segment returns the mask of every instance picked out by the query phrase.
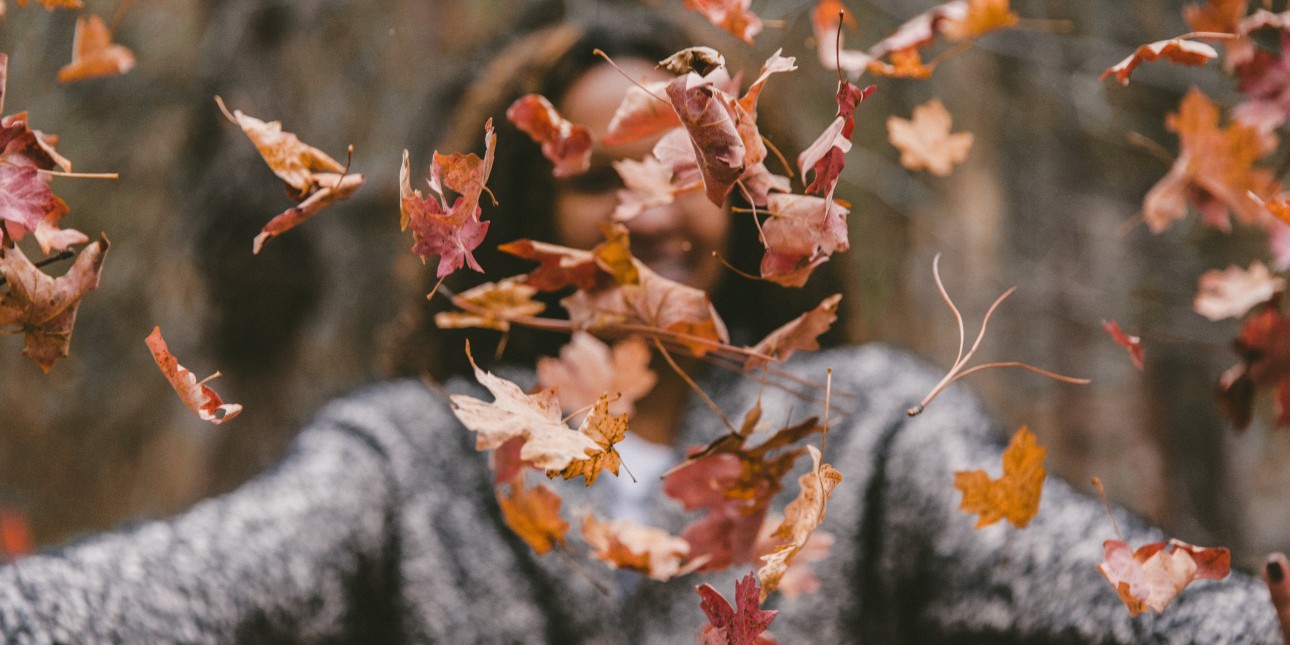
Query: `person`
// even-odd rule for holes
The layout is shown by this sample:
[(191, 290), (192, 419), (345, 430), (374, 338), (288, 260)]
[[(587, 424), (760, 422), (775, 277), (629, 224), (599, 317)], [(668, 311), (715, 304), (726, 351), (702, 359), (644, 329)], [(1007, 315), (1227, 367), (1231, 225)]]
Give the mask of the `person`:
[[(488, 458), (454, 417), (442, 392), (480, 392), (477, 385), (449, 373), (465, 373), (459, 337), (427, 333), (410, 335), (400, 356), (431, 361), (443, 384), (439, 389), (414, 376), (371, 387), (329, 404), (299, 436), (282, 464), (230, 494), (202, 502), (181, 516), (92, 537), (50, 553), (26, 557), (0, 571), (0, 630), (9, 642), (253, 642), (692, 643), (704, 623), (692, 577), (620, 584), (614, 572), (553, 555), (539, 557), (505, 525), (496, 501)], [(1100, 504), (1051, 477), (1044, 485), (1042, 508), (1026, 530), (974, 530), (951, 487), (951, 472), (999, 462), (1000, 430), (968, 393), (952, 388), (917, 418), (905, 413), (939, 378), (939, 373), (891, 346), (840, 346), (796, 356), (781, 368), (790, 375), (815, 379), (832, 367), (832, 393), (839, 404), (824, 454), (846, 479), (831, 496), (825, 527), (836, 539), (827, 558), (813, 564), (822, 591), (792, 600), (773, 595), (766, 606), (779, 610), (770, 630), (782, 643), (985, 642), (1273, 642), (1278, 634), (1277, 612), (1260, 582), (1244, 574), (1192, 586), (1159, 616), (1133, 619), (1094, 567), (1110, 529)], [(607, 12), (536, 29), (503, 49), (462, 103), (457, 131), (473, 131), (522, 92), (542, 91), (567, 115), (601, 131), (627, 81), (587, 53), (598, 46), (631, 73), (645, 73), (654, 61), (689, 43), (667, 20)], [(623, 150), (601, 149), (588, 176), (554, 184), (518, 135), (499, 142), (493, 187), (499, 202), (527, 217), (492, 211), (494, 241), (525, 237), (587, 245), (589, 225), (612, 209), (614, 184), (603, 171)], [(674, 205), (633, 219), (633, 247), (677, 278), (715, 292), (718, 307), (742, 294), (753, 306), (722, 308), (736, 336), (772, 327), (746, 284), (722, 277), (702, 250), (723, 249), (739, 267), (739, 232), (728, 213), (685, 197)], [(701, 401), (661, 370), (654, 401), (642, 400), (633, 423), (641, 453), (661, 449), (675, 457), (724, 433), (724, 427)], [(745, 410), (760, 398), (765, 418), (804, 417), (794, 396), (735, 373), (695, 370), (703, 388), (722, 410)], [(608, 509), (622, 502), (622, 487), (573, 484), (564, 491), (568, 505)], [(628, 505), (675, 534), (687, 517), (657, 494)], [(1118, 509), (1114, 514), (1125, 539), (1136, 545), (1166, 537), (1142, 520)], [(519, 362), (551, 339), (524, 341), (517, 329), (505, 354)], [(1285, 611), (1284, 560), (1277, 560), (1268, 575)], [(705, 578), (728, 595), (745, 568)], [(482, 249), (480, 264), (505, 276), (506, 260)]]

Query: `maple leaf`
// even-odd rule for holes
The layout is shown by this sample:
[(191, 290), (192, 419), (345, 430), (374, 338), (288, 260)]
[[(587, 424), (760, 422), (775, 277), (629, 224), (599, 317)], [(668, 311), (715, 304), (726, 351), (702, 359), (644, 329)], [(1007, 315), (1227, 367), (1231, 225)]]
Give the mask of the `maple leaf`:
[(112, 42), (111, 35), (103, 19), (96, 15), (77, 17), (74, 35), (72, 62), (62, 67), (58, 73), (58, 81), (65, 84), (98, 77), (120, 75), (127, 73), (133, 68), (136, 62), (134, 54), (127, 47)]
[(755, 556), (756, 538), (767, 514), (771, 499), (782, 487), (781, 480), (805, 449), (784, 450), (823, 428), (812, 418), (801, 423), (781, 429), (764, 442), (753, 448), (745, 447), (746, 437), (734, 434), (726, 435), (689, 456), (687, 460), (664, 475), (663, 492), (681, 503), (686, 510), (704, 509), (708, 513), (686, 527), (682, 535), (692, 547), (692, 556), (709, 558), (700, 570), (716, 571), (736, 563), (751, 562)]
[(818, 336), (826, 332), (837, 319), (836, 312), (841, 299), (841, 294), (835, 294), (826, 298), (816, 307), (773, 331), (749, 350), (759, 356), (751, 356), (745, 361), (744, 369), (748, 370), (763, 366), (768, 362), (760, 356), (770, 356), (781, 362), (786, 360), (794, 351), (801, 350), (811, 351), (819, 349)]
[(468, 328), (472, 327), (492, 329), (504, 332), (510, 330), (510, 320), (519, 317), (534, 316), (544, 311), (546, 304), (532, 299), (538, 290), (527, 284), (519, 277), (510, 277), (495, 283), (491, 282), (485, 283), (454, 296), (452, 300), (455, 305), (468, 311), (436, 313), (434, 320), (438, 328)]
[(672, 182), (673, 172), (671, 165), (663, 163), (651, 154), (640, 160), (625, 159), (612, 162), (613, 167), (623, 181), (625, 187), (618, 190), (619, 203), (615, 208), (612, 216), (615, 221), (627, 221), (650, 209), (673, 203), (677, 191)]
[(199, 382), (191, 371), (183, 367), (171, 353), (158, 327), (154, 329), (145, 340), (158, 367), (186, 407), (204, 420), (219, 425), (239, 415), (243, 407), (239, 404), (225, 404), (219, 395), (205, 384), (221, 375), (218, 371)]
[(514, 383), (480, 369), (474, 362), (467, 345), (466, 351), (478, 382), (492, 393), (495, 399), (491, 404), (466, 395), (455, 394), (450, 396), (454, 414), (469, 429), (477, 433), (476, 450), (489, 450), (497, 448), (509, 440), (519, 437), (525, 439), (520, 455), (521, 461), (544, 470), (563, 470), (574, 461), (603, 452), (601, 446), (585, 435), (571, 429), (563, 422), (560, 408), (553, 390), (544, 390), (532, 395), (526, 394)]
[(760, 592), (754, 575), (750, 573), (737, 582), (735, 594), (736, 602), (735, 608), (714, 588), (706, 583), (695, 588), (701, 599), (701, 607), (710, 622), (702, 630), (701, 639), (705, 645), (764, 645), (775, 642), (764, 633), (777, 614), (776, 610), (760, 610)]
[(842, 480), (842, 475), (830, 465), (821, 463), (821, 452), (814, 446), (807, 446), (813, 463), (812, 470), (799, 478), (801, 493), (786, 507), (784, 520), (771, 536), (783, 541), (772, 553), (762, 556), (764, 563), (757, 573), (757, 578), (760, 584), (760, 601), (764, 602), (767, 596), (777, 588), (793, 560), (805, 547), (811, 535), (824, 520), (827, 501), (832, 491)]
[(608, 405), (611, 414), (631, 414), (635, 412), (634, 403), (652, 390), (657, 380), (657, 374), (648, 368), (651, 356), (647, 343), (642, 338), (633, 336), (614, 344), (613, 349), (587, 332), (573, 332), (569, 343), (562, 347), (558, 358), (541, 357), (537, 363), (537, 376), (540, 387), (556, 387), (560, 403), (564, 409), (576, 410), (590, 405), (606, 392), (619, 395)]
[[(48, 253), (51, 248), (62, 250), (70, 244), (85, 241), (85, 236), (76, 231), (63, 231), (57, 228), (56, 223), (69, 210), (65, 203), (51, 191), (48, 184), (40, 175), (36, 167), (11, 165), (0, 163), (0, 221), (12, 224), (5, 229), (12, 240), (20, 240), (28, 232), (35, 232), (43, 252)], [(69, 233), (72, 237), (63, 237)]]
[(584, 173), (589, 169), (592, 150), (592, 139), (590, 131), (584, 126), (574, 124), (561, 117), (555, 107), (543, 95), (529, 93), (512, 103), (505, 113), (508, 119), (540, 145), (543, 155), (555, 164), (553, 171), (555, 177), (562, 178)]
[(554, 546), (565, 544), (565, 536), (570, 526), (561, 517), (559, 512), (562, 501), (560, 497), (544, 485), (540, 484), (526, 488), (521, 483), (509, 486), (509, 493), (504, 494), (500, 488), (497, 492), (497, 498), (505, 523), (539, 555), (549, 552)]
[(1123, 85), (1127, 85), (1132, 71), (1145, 62), (1153, 62), (1163, 58), (1176, 63), (1195, 66), (1201, 66), (1218, 56), (1217, 51), (1209, 45), (1201, 42), (1179, 38), (1175, 38), (1142, 45), (1130, 55), (1104, 72), (1098, 80), (1104, 80), (1112, 76)]
[(525, 283), (543, 291), (556, 291), (572, 285), (580, 289), (591, 289), (595, 287), (600, 270), (596, 265), (594, 256), (590, 251), (537, 241), (522, 239), (497, 246), (499, 250), (526, 259), (539, 262), (539, 266), (525, 276)]
[(1198, 291), (1194, 300), (1194, 311), (1212, 321), (1228, 318), (1239, 318), (1255, 306), (1267, 302), (1285, 289), (1286, 284), (1283, 278), (1273, 275), (1263, 263), (1256, 261), (1246, 270), (1234, 265), (1224, 271), (1210, 270), (1202, 274), (1198, 281)]
[(690, 138), (702, 172), (706, 195), (714, 204), (721, 206), (734, 184), (746, 169), (747, 148), (736, 124), (737, 114), (735, 108), (736, 103), (709, 79), (690, 72), (671, 81), (667, 86), (667, 94)]
[(62, 276), (54, 278), (42, 272), (16, 246), (5, 249), (0, 257), (0, 271), (10, 287), (0, 298), (0, 327), (15, 326), (25, 334), (23, 354), (34, 360), (46, 374), (55, 361), (67, 356), (72, 332), (79, 303), (85, 294), (97, 288), (104, 258), (109, 246), (106, 236), (100, 235), (99, 239), (82, 250), (69, 270)]
[[(425, 262), (430, 255), (438, 254), (440, 258), (436, 273), (441, 278), (466, 265), (477, 272), (484, 272), (473, 256), (473, 251), (482, 242), (490, 223), (480, 220), (481, 209), (479, 202), (493, 164), (496, 138), (490, 118), (485, 125), (485, 155), (482, 159), (473, 153), (445, 155), (434, 153), (428, 181), (429, 187), (437, 196), (424, 197), (411, 187), (408, 154), (405, 149), (400, 175), (401, 230), (412, 226), (414, 238), (413, 251)], [(447, 200), (446, 188), (458, 193), (458, 199), (450, 206)]]
[(582, 422), (578, 433), (593, 441), (601, 450), (585, 459), (574, 459), (562, 470), (548, 470), (547, 477), (560, 475), (566, 480), (582, 475), (587, 486), (592, 485), (600, 473), (606, 469), (617, 477), (622, 458), (612, 446), (624, 439), (627, 428), (627, 414), (614, 415), (610, 413), (608, 396), (602, 395)]
[(940, 30), (950, 39), (961, 40), (976, 38), (989, 32), (1016, 26), (1020, 20), (1019, 16), (1010, 10), (1009, 0), (968, 0), (965, 15), (960, 19), (948, 19)]
[(1144, 349), (1141, 343), (1141, 339), (1137, 336), (1126, 334), (1120, 327), (1116, 321), (1110, 321), (1102, 320), (1102, 326), (1116, 343), (1122, 346), (1129, 354), (1131, 360), (1135, 367), (1141, 372), (1144, 368)]
[(762, 234), (766, 249), (760, 267), (761, 277), (784, 286), (802, 286), (813, 270), (828, 259), (834, 251), (846, 251), (849, 247), (846, 219), (849, 210), (834, 201), (820, 197), (785, 194), (773, 194), (767, 197), (770, 217), (762, 226)]
[(644, 83), (640, 86), (629, 87), (609, 123), (602, 139), (603, 144), (611, 146), (624, 145), (662, 133), (681, 125), (679, 118), (669, 101), (662, 99), (660, 95), (664, 94), (669, 81), (662, 80)]
[(914, 108), (911, 121), (890, 115), (887, 122), (890, 143), (901, 151), (900, 164), (910, 170), (927, 169), (931, 174), (944, 177), (950, 174), (953, 166), (965, 160), (973, 142), (973, 133), (951, 133), (952, 116), (937, 98)]
[(1160, 613), (1194, 579), (1222, 579), (1230, 573), (1230, 551), (1221, 547), (1198, 547), (1176, 540), (1147, 544), (1134, 551), (1128, 544), (1120, 540), (1105, 540), (1104, 545), (1105, 560), (1096, 566), (1115, 589), (1131, 615), (1135, 616), (1149, 609)]
[(1046, 449), (1037, 444), (1035, 436), (1023, 425), (1014, 435), (1002, 456), (1003, 474), (1001, 478), (992, 481), (984, 471), (956, 471), (954, 486), (964, 494), (960, 510), (970, 514), (980, 514), (975, 528), (982, 528), (1005, 518), (1019, 528), (1024, 528), (1037, 512), (1045, 476), (1043, 465)]
[(1224, 128), (1218, 128), (1220, 117), (1218, 107), (1196, 88), (1192, 88), (1183, 98), (1177, 113), (1171, 113), (1166, 120), (1167, 128), (1179, 134), (1180, 153), (1170, 170), (1144, 197), (1143, 217), (1152, 233), (1160, 233), (1176, 220), (1185, 216), (1188, 200), (1194, 204), (1206, 224), (1225, 230), (1230, 228), (1229, 212), (1235, 212), (1240, 220), (1249, 223), (1259, 223), (1265, 216), (1260, 200), (1276, 190), (1271, 171), (1254, 168), (1254, 162), (1265, 154), (1265, 141), (1256, 129), (1235, 122)]
[(295, 134), (283, 131), (280, 121), (266, 122), (237, 110), (229, 111), (220, 97), (216, 95), (215, 99), (221, 111), (230, 121), (239, 126), (255, 147), (271, 170), (283, 181), (291, 197), (298, 205), (271, 219), (253, 240), (253, 253), (258, 254), (266, 241), (302, 223), (315, 215), (324, 207), (351, 196), (365, 182), (362, 174), (348, 175), (347, 168), (325, 153), (302, 142)]
[(739, 38), (748, 44), (753, 44), (753, 38), (763, 29), (763, 24), (759, 17), (749, 9), (751, 0), (685, 0), (686, 7), (702, 15), (712, 23)]
[(655, 527), (646, 526), (627, 519), (602, 521), (589, 514), (583, 521), (581, 528), (583, 538), (593, 550), (592, 556), (617, 569), (635, 571), (655, 580), (662, 581), (690, 573), (700, 561), (688, 561), (690, 546), (686, 541)]

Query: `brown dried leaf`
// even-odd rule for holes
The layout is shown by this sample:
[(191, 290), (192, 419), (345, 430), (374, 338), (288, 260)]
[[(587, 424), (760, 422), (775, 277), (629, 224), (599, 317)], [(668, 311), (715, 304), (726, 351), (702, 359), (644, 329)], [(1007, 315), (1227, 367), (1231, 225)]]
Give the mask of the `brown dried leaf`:
[(961, 510), (970, 514), (979, 514), (978, 529), (1005, 519), (1019, 528), (1024, 528), (1037, 512), (1046, 473), (1043, 464), (1047, 449), (1038, 445), (1034, 435), (1023, 425), (1014, 435), (1003, 455), (1003, 476), (993, 481), (983, 470), (955, 472), (954, 486), (963, 493)]
[(638, 572), (654, 580), (664, 581), (693, 571), (693, 563), (687, 563), (690, 546), (685, 540), (654, 527), (642, 525), (627, 519), (601, 521), (590, 515), (583, 520), (581, 529), (584, 540), (593, 548), (592, 556), (615, 568)]
[(221, 375), (219, 371), (199, 381), (191, 371), (183, 367), (171, 353), (158, 327), (157, 326), (145, 340), (160, 370), (179, 396), (184, 405), (203, 420), (216, 424), (221, 424), (237, 416), (243, 410), (240, 404), (225, 404), (219, 395), (204, 384)]
[[(750, 349), (757, 354), (774, 357), (781, 362), (786, 360), (794, 351), (801, 350), (813, 351), (820, 348), (816, 338), (828, 330), (837, 319), (836, 312), (841, 299), (841, 294), (835, 294), (828, 297), (813, 309), (805, 313), (770, 333), (765, 338)], [(744, 370), (750, 370), (765, 365), (766, 361), (757, 356), (751, 356), (745, 361)]]
[(35, 361), (46, 374), (55, 361), (67, 356), (79, 301), (84, 295), (97, 288), (104, 258), (109, 246), (106, 236), (100, 235), (99, 239), (82, 250), (67, 273), (55, 279), (39, 270), (16, 246), (4, 250), (0, 260), (0, 273), (6, 278), (9, 288), (0, 298), (0, 326), (16, 326), (25, 334), (23, 354)]
[(937, 98), (929, 102), (915, 108), (911, 121), (890, 115), (887, 122), (890, 142), (901, 151), (900, 164), (911, 170), (927, 169), (931, 174), (944, 177), (951, 173), (953, 166), (965, 160), (973, 142), (973, 133), (951, 133), (952, 116)]
[(785, 519), (771, 536), (783, 542), (771, 553), (762, 557), (764, 563), (756, 574), (761, 587), (760, 601), (764, 602), (767, 596), (777, 588), (794, 558), (806, 545), (813, 532), (825, 519), (827, 501), (832, 491), (842, 480), (842, 475), (830, 465), (821, 463), (821, 452), (814, 446), (807, 446), (813, 462), (813, 469), (799, 478), (801, 493), (785, 508)]
[(492, 329), (504, 332), (510, 329), (510, 320), (516, 317), (536, 316), (546, 308), (544, 303), (532, 300), (538, 289), (525, 283), (522, 277), (508, 277), (496, 283), (488, 282), (461, 293), (452, 299), (458, 308), (469, 305), (471, 309), (484, 309), (483, 313), (474, 311), (438, 312), (433, 320), (438, 328), (468, 328), (472, 327)]
[(649, 367), (651, 355), (648, 345), (641, 337), (633, 336), (615, 344), (612, 349), (602, 341), (585, 332), (574, 332), (569, 343), (562, 347), (558, 359), (546, 357), (538, 359), (537, 376), (540, 387), (556, 387), (561, 406), (569, 411), (589, 406), (605, 393), (618, 397), (608, 405), (611, 414), (634, 414), (634, 403), (652, 390), (658, 377)]
[(561, 498), (542, 483), (526, 489), (522, 482), (509, 486), (509, 494), (504, 494), (500, 488), (497, 492), (497, 498), (505, 523), (539, 555), (547, 554), (555, 545), (564, 545), (569, 524), (560, 517)]

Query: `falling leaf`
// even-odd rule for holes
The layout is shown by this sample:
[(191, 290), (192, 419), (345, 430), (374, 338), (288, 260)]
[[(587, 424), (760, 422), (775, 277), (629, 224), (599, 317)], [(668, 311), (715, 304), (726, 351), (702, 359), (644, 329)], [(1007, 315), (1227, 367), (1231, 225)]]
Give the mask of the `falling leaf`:
[(1117, 344), (1121, 345), (1129, 354), (1131, 360), (1135, 367), (1140, 371), (1144, 369), (1144, 349), (1141, 343), (1141, 339), (1137, 336), (1126, 334), (1120, 327), (1116, 321), (1104, 321), (1102, 323), (1103, 327)]
[(830, 465), (821, 463), (821, 452), (814, 446), (807, 446), (813, 465), (812, 470), (799, 478), (801, 493), (785, 508), (785, 518), (771, 536), (782, 542), (772, 553), (761, 557), (764, 563), (756, 575), (761, 588), (760, 599), (763, 603), (767, 596), (777, 588), (793, 560), (806, 545), (809, 538), (826, 517), (826, 505), (831, 492), (842, 480), (842, 475)]
[(1180, 153), (1170, 170), (1144, 197), (1143, 218), (1152, 233), (1160, 233), (1175, 221), (1185, 216), (1189, 200), (1200, 211), (1203, 222), (1223, 230), (1230, 228), (1229, 212), (1235, 212), (1241, 222), (1258, 223), (1266, 216), (1260, 201), (1276, 190), (1271, 171), (1255, 168), (1254, 163), (1266, 153), (1257, 129), (1234, 122), (1224, 128), (1219, 127), (1220, 115), (1218, 107), (1196, 88), (1192, 88), (1183, 98), (1177, 113), (1171, 113), (1166, 120), (1167, 128), (1179, 134)]
[(673, 174), (671, 166), (661, 162), (651, 154), (640, 160), (625, 159), (612, 162), (615, 170), (623, 181), (625, 187), (618, 192), (619, 203), (613, 213), (613, 220), (618, 221), (627, 221), (648, 210), (673, 203), (677, 191), (672, 182)]
[(739, 38), (748, 44), (753, 44), (753, 39), (763, 28), (762, 20), (749, 9), (751, 0), (685, 0), (685, 7), (702, 15), (712, 23)]
[(555, 164), (553, 171), (555, 177), (562, 178), (584, 173), (589, 168), (592, 150), (592, 138), (589, 130), (584, 126), (574, 124), (561, 117), (549, 100), (538, 94), (527, 94), (512, 103), (505, 113), (508, 119), (540, 145), (543, 155)]
[(38, 241), (46, 254), (52, 247), (61, 250), (67, 246), (67, 242), (76, 243), (84, 240), (84, 236), (75, 231), (72, 239), (66, 240), (44, 233), (47, 223), (56, 222), (69, 211), (64, 201), (54, 195), (48, 184), (35, 167), (11, 165), (0, 163), (0, 222), (5, 222), (10, 236), (13, 240), (19, 240), (29, 232), (38, 233)]
[(21, 508), (13, 506), (0, 506), (0, 562), (12, 562), (18, 558), (35, 552), (27, 515)]
[(679, 51), (660, 61), (657, 66), (658, 68), (679, 76), (693, 73), (701, 77), (707, 76), (725, 66), (725, 60), (723, 55), (713, 48), (704, 46), (692, 46)]
[(526, 439), (519, 456), (525, 463), (544, 470), (563, 470), (572, 462), (604, 451), (593, 439), (568, 427), (562, 420), (562, 413), (553, 390), (544, 390), (532, 395), (526, 394), (514, 383), (484, 371), (475, 364), (467, 346), (467, 354), (478, 382), (486, 387), (496, 399), (490, 404), (466, 395), (456, 394), (450, 396), (454, 413), (466, 428), (477, 433), (476, 450), (492, 450), (517, 437)]
[(1046, 474), (1042, 464), (1047, 450), (1038, 445), (1034, 434), (1023, 425), (1015, 434), (1003, 454), (1003, 476), (993, 481), (984, 471), (956, 471), (954, 486), (963, 493), (961, 510), (970, 514), (979, 514), (978, 529), (1006, 519), (1018, 528), (1025, 528), (1038, 510), (1043, 482)]
[(65, 84), (92, 78), (125, 74), (133, 68), (136, 62), (134, 54), (126, 47), (112, 42), (111, 34), (103, 20), (96, 15), (78, 17), (74, 34), (72, 62), (60, 69), (58, 73), (58, 81)]
[(566, 480), (582, 475), (587, 486), (593, 484), (601, 472), (606, 470), (617, 476), (621, 461), (620, 456), (613, 446), (624, 439), (627, 428), (627, 414), (612, 415), (609, 409), (608, 395), (601, 395), (590, 412), (584, 419), (578, 432), (595, 443), (599, 447), (600, 451), (586, 458), (574, 459), (562, 470), (547, 470), (548, 477), (561, 476)]
[(1009, 9), (1010, 0), (968, 0), (966, 14), (961, 20), (949, 20), (941, 27), (942, 31), (948, 38), (959, 40), (975, 38), (995, 30), (1009, 28), (1019, 24), (1020, 17)]
[(752, 562), (755, 557), (756, 539), (769, 509), (770, 501), (782, 487), (782, 480), (805, 449), (789, 447), (807, 437), (824, 429), (812, 418), (801, 423), (783, 428), (756, 447), (745, 447), (746, 437), (734, 434), (722, 436), (664, 475), (663, 492), (679, 502), (687, 510), (705, 509), (707, 513), (687, 526), (682, 535), (690, 544), (693, 556), (710, 558), (700, 570), (711, 571), (723, 569), (735, 563)]
[(1187, 22), (1194, 32), (1235, 33), (1247, 9), (1248, 0), (1208, 0), (1205, 4), (1199, 5), (1191, 4), (1183, 8), (1184, 15)]
[(193, 373), (179, 364), (176, 358), (171, 354), (159, 328), (155, 328), (145, 340), (160, 370), (179, 396), (184, 405), (204, 420), (219, 425), (239, 415), (243, 407), (239, 404), (225, 404), (219, 395), (205, 384), (211, 380), (220, 376), (219, 371), (199, 381)]
[(663, 581), (692, 572), (695, 565), (694, 561), (687, 562), (690, 548), (685, 540), (654, 527), (642, 525), (627, 519), (602, 521), (589, 514), (584, 520), (581, 527), (583, 538), (593, 550), (592, 556), (616, 568), (640, 573), (654, 580)]
[(1176, 540), (1147, 544), (1134, 551), (1124, 541), (1107, 539), (1104, 543), (1105, 561), (1096, 566), (1120, 596), (1131, 616), (1135, 616), (1149, 609), (1160, 613), (1194, 579), (1223, 579), (1230, 573), (1230, 551), (1221, 547), (1198, 547)]
[[(434, 152), (428, 183), (433, 195), (426, 197), (411, 187), (409, 157), (405, 149), (400, 175), (401, 229), (412, 228), (414, 239), (413, 251), (425, 262), (432, 254), (441, 256), (436, 273), (441, 279), (465, 265), (478, 272), (484, 272), (473, 256), (473, 250), (481, 244), (490, 222), (480, 220), (481, 207), (479, 203), (493, 164), (496, 138), (490, 118), (485, 125), (485, 155), (482, 159), (473, 153), (445, 155)], [(450, 206), (447, 197), (448, 188), (460, 195)]]
[(747, 150), (736, 124), (735, 102), (710, 80), (691, 72), (672, 80), (667, 87), (667, 94), (689, 135), (702, 171), (706, 195), (716, 205), (721, 206), (734, 184), (746, 169), (745, 159)]
[(900, 164), (908, 169), (913, 170), (927, 169), (931, 174), (944, 177), (950, 174), (953, 166), (965, 160), (973, 142), (973, 133), (951, 133), (952, 116), (938, 99), (933, 100), (914, 109), (911, 121), (890, 115), (887, 122), (890, 142), (901, 151)]
[(760, 592), (754, 575), (750, 573), (737, 582), (735, 592), (736, 604), (733, 608), (726, 599), (708, 583), (695, 588), (701, 599), (701, 607), (710, 622), (702, 630), (701, 638), (704, 645), (765, 645), (776, 642), (764, 633), (777, 614), (777, 610), (760, 610)]
[(1274, 388), (1277, 412), (1276, 425), (1290, 426), (1290, 338), (1290, 317), (1285, 316), (1271, 303), (1260, 306), (1246, 318), (1234, 343), (1235, 350), (1242, 360), (1223, 374), (1219, 383), (1219, 397), (1222, 409), (1239, 431), (1246, 428), (1251, 420), (1255, 388)]
[(826, 298), (816, 307), (773, 331), (749, 350), (759, 356), (751, 356), (745, 361), (744, 370), (750, 370), (767, 364), (760, 356), (772, 356), (781, 362), (787, 360), (792, 353), (798, 350), (812, 351), (820, 348), (816, 338), (828, 330), (837, 318), (836, 314), (842, 295), (835, 294)]
[[(52, 11), (57, 8), (74, 9), (80, 9), (84, 7), (82, 0), (35, 0), (48, 11)], [(19, 6), (25, 8), (29, 0), (18, 0)]]
[(761, 277), (785, 286), (801, 287), (815, 268), (824, 262), (835, 252), (848, 250), (849, 246), (846, 218), (849, 210), (834, 201), (819, 197), (787, 194), (773, 194), (768, 197), (769, 218), (761, 227), (766, 250), (760, 266)]
[(559, 358), (543, 357), (537, 361), (537, 374), (539, 386), (557, 388), (560, 404), (566, 410), (576, 410), (592, 404), (603, 394), (618, 395), (608, 406), (611, 414), (632, 414), (635, 410), (634, 403), (652, 390), (657, 380), (657, 374), (649, 369), (651, 354), (645, 341), (636, 335), (616, 343), (612, 348), (586, 332), (574, 332), (569, 343), (561, 348)]
[(1240, 318), (1255, 306), (1267, 302), (1285, 289), (1286, 284), (1283, 278), (1273, 275), (1263, 263), (1256, 261), (1246, 270), (1234, 265), (1224, 271), (1210, 270), (1201, 275), (1198, 281), (1198, 291), (1194, 301), (1194, 311), (1212, 321), (1216, 321), (1226, 318)]
[(803, 178), (813, 171), (814, 179), (806, 189), (806, 193), (824, 196), (830, 199), (845, 163), (844, 155), (851, 149), (851, 138), (854, 127), (854, 112), (858, 105), (876, 89), (871, 85), (861, 89), (844, 80), (839, 85), (835, 98), (838, 110), (833, 121), (815, 141), (799, 155), (797, 162)]
[(590, 251), (553, 244), (523, 239), (499, 245), (499, 250), (525, 259), (539, 262), (540, 266), (528, 273), (525, 278), (526, 283), (542, 291), (556, 291), (572, 285), (580, 289), (590, 289), (595, 288), (600, 271), (596, 264), (594, 255)]
[(345, 167), (325, 153), (302, 142), (295, 134), (283, 131), (279, 121), (265, 122), (236, 110), (229, 111), (220, 97), (216, 96), (216, 101), (220, 109), (228, 119), (239, 126), (257, 149), (268, 166), (285, 184), (292, 199), (299, 202), (297, 206), (271, 219), (253, 241), (253, 252), (257, 255), (266, 241), (302, 223), (315, 215), (324, 207), (351, 196), (363, 184), (364, 176), (359, 174), (349, 175)]
[(926, 79), (930, 77), (935, 69), (935, 62), (924, 63), (918, 48), (910, 48), (893, 50), (889, 55), (890, 64), (876, 58), (871, 59), (866, 67), (866, 71), (878, 76), (893, 78)]
[(1153, 62), (1162, 58), (1180, 64), (1200, 66), (1217, 57), (1217, 51), (1210, 45), (1197, 41), (1175, 38), (1142, 45), (1130, 55), (1104, 72), (1098, 80), (1103, 80), (1112, 76), (1123, 85), (1127, 85), (1131, 74), (1136, 68), (1145, 62)]
[(561, 518), (559, 511), (562, 504), (561, 498), (542, 483), (527, 489), (521, 484), (509, 486), (509, 493), (505, 494), (499, 488), (497, 498), (505, 523), (539, 555), (549, 552), (554, 546), (565, 544), (565, 536), (569, 528), (568, 523)]
[(16, 246), (4, 250), (0, 260), (0, 273), (6, 278), (9, 288), (0, 298), (0, 327), (15, 326), (25, 334), (23, 354), (35, 361), (47, 374), (55, 361), (67, 356), (78, 305), (84, 295), (97, 288), (104, 258), (109, 246), (106, 236), (100, 235), (99, 239), (82, 250), (67, 273), (57, 278), (47, 275), (34, 265)]
[(647, 82), (639, 86), (629, 87), (608, 125), (601, 143), (611, 146), (623, 145), (647, 138), (681, 126), (681, 122), (668, 100), (664, 97), (669, 80)]
[(538, 289), (525, 283), (522, 278), (510, 277), (495, 283), (491, 282), (485, 283), (454, 296), (452, 300), (456, 306), (469, 309), (461, 312), (440, 312), (435, 315), (435, 325), (440, 328), (468, 328), (472, 327), (492, 329), (504, 332), (510, 329), (510, 320), (519, 317), (535, 316), (545, 310), (545, 304), (532, 299)]

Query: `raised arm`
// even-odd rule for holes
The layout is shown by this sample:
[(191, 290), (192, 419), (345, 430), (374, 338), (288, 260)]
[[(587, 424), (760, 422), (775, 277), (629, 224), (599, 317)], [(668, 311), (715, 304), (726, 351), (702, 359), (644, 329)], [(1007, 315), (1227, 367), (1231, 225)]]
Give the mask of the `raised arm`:
[(380, 443), (340, 422), (316, 422), (301, 434), (288, 458), (275, 469), (230, 494), (204, 502), (177, 518), (146, 523), (128, 530), (97, 536), (49, 554), (27, 557), (0, 571), (0, 631), (8, 642), (146, 643), (151, 642), (315, 641), (336, 639), (381, 641), (398, 623), (379, 604), (391, 600), (386, 530), (394, 499), (388, 461)]

